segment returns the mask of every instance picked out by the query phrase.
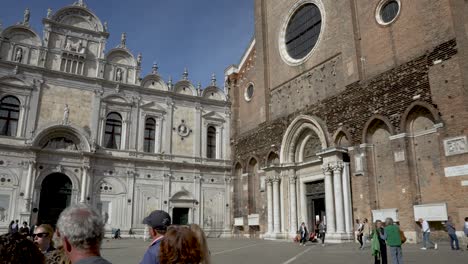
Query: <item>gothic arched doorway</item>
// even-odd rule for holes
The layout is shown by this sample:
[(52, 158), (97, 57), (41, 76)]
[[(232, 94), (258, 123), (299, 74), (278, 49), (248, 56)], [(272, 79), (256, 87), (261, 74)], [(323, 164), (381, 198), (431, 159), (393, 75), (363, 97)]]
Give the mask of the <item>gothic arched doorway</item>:
[(61, 212), (68, 206), (70, 205), (72, 192), (72, 183), (68, 176), (64, 174), (60, 173), (52, 173), (45, 178), (42, 183), (41, 187), (39, 208), (38, 217), (38, 223), (55, 225)]

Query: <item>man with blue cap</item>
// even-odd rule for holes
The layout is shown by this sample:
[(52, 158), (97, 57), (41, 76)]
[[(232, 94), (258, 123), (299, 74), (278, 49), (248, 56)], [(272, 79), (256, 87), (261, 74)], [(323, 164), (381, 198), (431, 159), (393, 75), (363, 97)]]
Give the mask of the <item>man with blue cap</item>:
[(145, 253), (142, 260), (141, 260), (140, 264), (160, 264), (159, 259), (160, 244), (168, 228), (171, 224), (171, 219), (170, 215), (166, 212), (161, 210), (155, 210), (149, 214), (145, 219), (144, 217), (143, 224), (147, 224), (149, 233), (153, 240), (149, 247)]

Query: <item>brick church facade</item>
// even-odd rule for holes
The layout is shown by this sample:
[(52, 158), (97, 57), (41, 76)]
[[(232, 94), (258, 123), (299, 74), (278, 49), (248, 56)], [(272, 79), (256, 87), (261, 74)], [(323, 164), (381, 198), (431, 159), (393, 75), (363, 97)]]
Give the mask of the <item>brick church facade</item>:
[(233, 168), (231, 213), (234, 219), (233, 233), (245, 236), (259, 236), (267, 238), (291, 238), (303, 221), (310, 229), (320, 221), (326, 221), (330, 240), (337, 241), (352, 240), (355, 219), (367, 218), (371, 221), (391, 217), (398, 222), (410, 240), (415, 243), (420, 231), (415, 220), (421, 217), (429, 220), (434, 229), (443, 230), (442, 222), (452, 215), (458, 230), (462, 230), (463, 219), (468, 215), (468, 59), (468, 2), (459, 0), (445, 1), (366, 0), (362, 1), (300, 0), (255, 0), (255, 36), (239, 63), (226, 68), (227, 83), (232, 104), (231, 127), (231, 143)]

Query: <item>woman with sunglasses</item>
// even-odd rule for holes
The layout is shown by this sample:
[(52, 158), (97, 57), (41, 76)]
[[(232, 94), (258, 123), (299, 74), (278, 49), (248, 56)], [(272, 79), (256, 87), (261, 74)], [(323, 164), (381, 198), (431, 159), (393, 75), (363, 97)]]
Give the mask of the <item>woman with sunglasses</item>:
[(53, 246), (53, 242), (52, 240), (54, 231), (52, 227), (50, 225), (44, 224), (37, 227), (32, 235), (33, 240), (34, 242), (39, 248), (42, 253), (46, 254), (56, 249)]

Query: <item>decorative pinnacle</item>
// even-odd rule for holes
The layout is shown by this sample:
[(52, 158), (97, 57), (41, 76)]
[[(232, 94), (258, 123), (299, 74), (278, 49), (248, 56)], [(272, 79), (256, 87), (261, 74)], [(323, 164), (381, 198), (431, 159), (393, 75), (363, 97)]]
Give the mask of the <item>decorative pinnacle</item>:
[(159, 68), (158, 67), (156, 62), (153, 62), (152, 70), (152, 74), (157, 74)]
[(216, 77), (214, 73), (213, 72), (211, 79), (211, 84), (212, 86), (216, 86)]
[(169, 76), (168, 85), (168, 86), (171, 90), (172, 86), (172, 78), (173, 77)]
[(73, 4), (76, 6), (85, 7), (86, 7), (86, 5), (83, 0), (79, 0)]
[(53, 9), (49, 8), (47, 10), (47, 19), (50, 19), (52, 16), (52, 10)]
[(198, 82), (197, 86), (197, 90), (201, 90), (201, 82)]
[(23, 23), (22, 24), (26, 26), (29, 26), (30, 14), (30, 9), (28, 8), (26, 8), (24, 12), (23, 21)]
[(184, 71), (182, 77), (183, 75), (183, 80), (188, 80), (188, 72), (187, 68), (184, 68)]
[(121, 42), (119, 46), (121, 48), (125, 48), (126, 46), (126, 38), (127, 36), (125, 32), (124, 31), (121, 35)]

